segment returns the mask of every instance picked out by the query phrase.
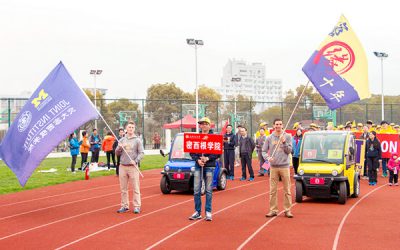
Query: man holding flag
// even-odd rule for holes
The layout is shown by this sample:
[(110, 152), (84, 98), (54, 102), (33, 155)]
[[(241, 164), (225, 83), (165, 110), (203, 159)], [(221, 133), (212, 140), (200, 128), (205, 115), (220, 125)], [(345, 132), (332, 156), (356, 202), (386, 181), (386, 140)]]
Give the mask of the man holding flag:
[(63, 140), (73, 131), (86, 122), (97, 118), (98, 113), (94, 106), (83, 91), (76, 84), (62, 63), (61, 61), (46, 78), (36, 90), (18, 115), (5, 136), (0, 147), (0, 156), (17, 177), (23, 187), (33, 172), (39, 165), (42, 160)]

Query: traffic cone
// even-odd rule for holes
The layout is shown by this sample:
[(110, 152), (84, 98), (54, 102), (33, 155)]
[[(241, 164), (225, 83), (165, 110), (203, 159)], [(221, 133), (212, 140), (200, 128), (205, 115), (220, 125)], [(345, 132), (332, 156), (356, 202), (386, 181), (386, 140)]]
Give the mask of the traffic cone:
[(85, 180), (89, 180), (90, 174), (90, 169), (89, 171), (90, 167), (89, 169), (90, 165), (89, 164), (86, 168), (85, 173)]

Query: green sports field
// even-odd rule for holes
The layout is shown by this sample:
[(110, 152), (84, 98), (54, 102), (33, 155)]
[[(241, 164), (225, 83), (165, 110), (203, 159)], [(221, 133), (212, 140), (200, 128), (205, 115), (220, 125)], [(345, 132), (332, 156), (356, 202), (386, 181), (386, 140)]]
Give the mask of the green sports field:
[[(71, 160), (70, 156), (65, 158), (46, 158), (34, 172), (28, 181), (25, 187), (21, 187), (14, 173), (5, 165), (3, 161), (0, 161), (0, 194), (12, 193), (15, 192), (31, 189), (74, 181), (81, 180), (85, 178), (84, 172), (78, 171), (74, 174), (70, 172), (70, 166)], [(168, 159), (158, 155), (145, 156), (141, 164), (141, 170), (144, 170), (158, 168), (162, 168)], [(100, 176), (115, 175), (115, 169), (111, 169), (111, 171), (103, 171), (93, 172), (90, 174), (90, 178), (95, 178)], [(53, 169), (51, 168), (58, 170), (55, 172), (46, 173), (38, 171)], [(100, 157), (99, 162), (106, 162), (106, 157)], [(78, 156), (76, 168), (79, 166), (81, 160)]]

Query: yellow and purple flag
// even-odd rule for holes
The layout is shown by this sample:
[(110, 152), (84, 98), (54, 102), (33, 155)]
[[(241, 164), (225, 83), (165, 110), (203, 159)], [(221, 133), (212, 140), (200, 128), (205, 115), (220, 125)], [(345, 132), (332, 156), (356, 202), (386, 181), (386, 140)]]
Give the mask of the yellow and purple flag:
[(368, 78), (368, 68), (366, 55), (362, 46), (346, 18), (342, 15), (338, 23), (309, 59), (302, 69), (317, 90), (325, 100), (329, 108), (333, 110), (350, 103), (366, 98), (370, 97)]
[(38, 167), (40, 163), (53, 149), (56, 146), (78, 127), (87, 122), (98, 117), (98, 113), (94, 106), (83, 91), (79, 87), (72, 78), (61, 61), (51, 72), (36, 90), (20, 112), (12, 124), (0, 145), (0, 157), (6, 164), (16, 175), (21, 185), (24, 186), (34, 170)]

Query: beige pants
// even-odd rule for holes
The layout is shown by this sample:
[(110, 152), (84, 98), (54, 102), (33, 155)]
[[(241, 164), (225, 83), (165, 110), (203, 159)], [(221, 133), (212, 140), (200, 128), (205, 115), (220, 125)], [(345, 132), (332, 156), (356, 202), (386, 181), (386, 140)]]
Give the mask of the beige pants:
[(121, 195), (121, 207), (129, 208), (129, 200), (128, 187), (129, 179), (131, 179), (131, 181), (133, 188), (133, 204), (134, 208), (139, 207), (140, 209), (141, 203), (140, 185), (139, 178), (139, 172), (137, 168), (132, 166), (128, 166), (120, 165), (119, 170), (119, 176)]
[(284, 202), (283, 206), (285, 212), (290, 210), (292, 203), (291, 192), (290, 185), (291, 187), (290, 174), (290, 168), (281, 168), (271, 167), (270, 170), (270, 211), (278, 213), (278, 205), (277, 190), (280, 176), (283, 183), (284, 189), (283, 187), (284, 195)]

